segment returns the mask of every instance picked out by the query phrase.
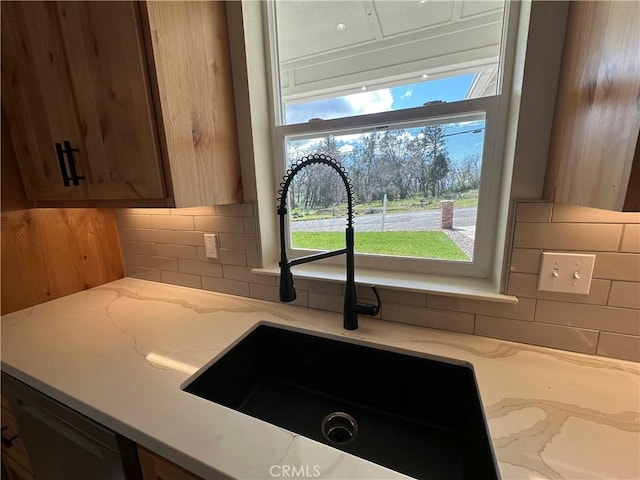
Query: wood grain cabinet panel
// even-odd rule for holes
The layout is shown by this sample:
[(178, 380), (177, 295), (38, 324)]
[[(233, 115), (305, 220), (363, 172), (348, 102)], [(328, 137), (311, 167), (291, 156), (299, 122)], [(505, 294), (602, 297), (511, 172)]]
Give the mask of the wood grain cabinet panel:
[(217, 1), (186, 2), (178, 1), (152, 1), (145, 4), (149, 25), (162, 121), (164, 126), (167, 154), (170, 166), (176, 206), (181, 207), (242, 202), (242, 192), (235, 108), (225, 2)]
[(637, 150), (640, 126), (640, 2), (585, 1), (571, 2), (567, 28), (545, 187), (544, 198), (560, 202), (614, 210), (640, 210), (640, 196), (638, 192), (640, 170)]
[[(139, 9), (135, 2), (2, 2), (2, 98), (28, 199), (35, 201), (93, 199), (115, 199), (164, 198), (166, 194), (159, 152), (151, 91), (149, 83)], [(66, 140), (74, 148), (73, 159), (78, 176), (85, 177), (73, 185), (65, 186), (55, 143), (64, 146)], [(64, 160), (68, 177), (72, 169), (68, 155)]]
[[(191, 206), (236, 203), (242, 202), (242, 194), (236, 123), (225, 2), (164, 2), (106, 1), (14, 2), (2, 1), (2, 105), (7, 118), (27, 197), (37, 206)], [(71, 156), (79, 179), (65, 182), (60, 163), (60, 149), (68, 178), (72, 177)]]

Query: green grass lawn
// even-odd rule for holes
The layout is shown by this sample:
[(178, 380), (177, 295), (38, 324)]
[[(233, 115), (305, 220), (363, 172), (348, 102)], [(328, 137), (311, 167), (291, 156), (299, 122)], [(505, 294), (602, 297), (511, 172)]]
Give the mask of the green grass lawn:
[[(400, 256), (469, 261), (465, 253), (444, 233), (440, 231), (400, 231), (396, 232), (355, 232), (355, 253), (369, 253)], [(345, 237), (344, 232), (292, 232), (293, 248), (324, 250), (333, 250), (345, 247)]]

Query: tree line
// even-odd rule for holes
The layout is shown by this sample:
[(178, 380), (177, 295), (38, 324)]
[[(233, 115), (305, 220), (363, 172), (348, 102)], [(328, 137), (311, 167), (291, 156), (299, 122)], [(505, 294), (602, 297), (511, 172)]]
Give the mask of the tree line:
[[(303, 147), (295, 143), (289, 143), (287, 154), (289, 164), (311, 153), (325, 153), (342, 163), (352, 180), (355, 203), (366, 203), (383, 200), (385, 193), (390, 200), (419, 196), (426, 198), (435, 198), (479, 188), (480, 180), (480, 154), (471, 155), (460, 162), (452, 162), (445, 143), (446, 133), (441, 125), (423, 127), (417, 135), (413, 136), (405, 130), (391, 130), (364, 135), (350, 151), (341, 151), (335, 136), (328, 136), (313, 144)], [(344, 187), (335, 172), (327, 166), (315, 165), (302, 170), (296, 177), (291, 186), (289, 201), (292, 208), (326, 208), (346, 201)]]

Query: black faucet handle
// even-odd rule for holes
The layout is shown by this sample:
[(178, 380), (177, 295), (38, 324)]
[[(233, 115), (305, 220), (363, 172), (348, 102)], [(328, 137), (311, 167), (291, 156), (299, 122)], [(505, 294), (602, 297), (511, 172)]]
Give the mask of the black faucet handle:
[(375, 285), (371, 287), (376, 297), (377, 301), (376, 305), (371, 304), (357, 303), (356, 308), (357, 313), (366, 315), (371, 316), (375, 316), (379, 313), (381, 305), (381, 300), (379, 294)]

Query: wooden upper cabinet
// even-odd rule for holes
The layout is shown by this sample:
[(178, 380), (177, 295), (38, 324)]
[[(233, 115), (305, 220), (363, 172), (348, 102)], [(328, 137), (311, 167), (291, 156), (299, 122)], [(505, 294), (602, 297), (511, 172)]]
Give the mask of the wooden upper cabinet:
[[(35, 201), (75, 199), (135, 199), (162, 198), (166, 196), (139, 12), (134, 2), (2, 2), (2, 97), (28, 198)], [(71, 177), (74, 167), (80, 180), (64, 185), (64, 176)], [(58, 150), (69, 146), (73, 149), (61, 155)]]
[[(2, 1), (2, 104), (9, 126), (27, 196), (35, 205), (96, 206), (192, 206), (242, 202), (242, 196), (233, 91), (224, 2), (142, 2), (110, 1), (10, 2)], [(64, 176), (72, 177), (73, 166), (81, 179), (64, 181)]]
[(544, 198), (560, 202), (614, 210), (640, 210), (640, 168), (638, 156), (638, 144), (640, 124), (640, 2), (571, 2), (561, 71), (545, 186)]
[(167, 154), (169, 160), (176, 207), (242, 202), (242, 191), (235, 108), (225, 2), (219, 1), (150, 1), (145, 4), (151, 37), (154, 65), (161, 109), (161, 120), (164, 126)]

